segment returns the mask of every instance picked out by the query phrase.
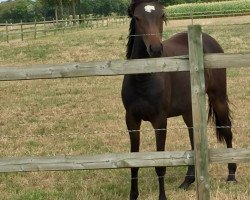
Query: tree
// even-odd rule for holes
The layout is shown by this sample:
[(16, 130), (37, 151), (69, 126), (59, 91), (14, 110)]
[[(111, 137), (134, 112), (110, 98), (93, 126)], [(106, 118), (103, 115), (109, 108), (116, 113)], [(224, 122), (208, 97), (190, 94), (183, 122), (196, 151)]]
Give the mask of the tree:
[[(52, 19), (54, 18), (59, 19), (72, 14), (74, 19), (77, 13), (81, 19), (81, 14), (87, 15), (91, 14), (96, 15), (109, 15), (113, 13), (116, 13), (120, 15), (126, 15), (128, 6), (132, 0), (8, 0), (8, 1), (0, 3), (0, 22), (5, 22), (6, 20), (14, 22), (20, 22), (20, 20), (27, 21), (33, 21), (34, 19), (41, 20), (43, 16), (47, 19)], [(218, 0), (158, 0), (167, 5), (182, 3), (205, 2), (216, 1), (220, 1)]]
[[(79, 16), (79, 19), (81, 19), (81, 1), (79, 0), (77, 0), (77, 9), (78, 7), (77, 11)], [(80, 20), (80, 22), (81, 22), (81, 21)]]
[(61, 18), (62, 17), (64, 16), (63, 7), (63, 1), (61, 0), (59, 0), (60, 14)]
[[(47, 13), (47, 11), (49, 11), (54, 10), (54, 14), (52, 16), (50, 12), (49, 13), (49, 17), (56, 18), (56, 20), (57, 20), (64, 17), (64, 5), (69, 1), (67, 0), (37, 0), (37, 2), (39, 2), (43, 7), (45, 11), (45, 13)], [(48, 16), (46, 14), (44, 16)]]
[(130, 2), (130, 0), (81, 0), (81, 4), (82, 8), (81, 11), (85, 14), (104, 15), (108, 15), (112, 13), (116, 13), (122, 15), (126, 14), (127, 12), (127, 8)]
[[(76, 19), (76, 0), (71, 0), (72, 6), (72, 11), (73, 19)], [(75, 22), (75, 21), (74, 20), (74, 22)]]
[(3, 3), (0, 4), (0, 21), (3, 22), (9, 20), (7, 21), (16, 22), (20, 22), (20, 20), (25, 21), (32, 21), (36, 18), (37, 14), (39, 16), (37, 12), (38, 8), (33, 0), (17, 0), (15, 1), (10, 1)]

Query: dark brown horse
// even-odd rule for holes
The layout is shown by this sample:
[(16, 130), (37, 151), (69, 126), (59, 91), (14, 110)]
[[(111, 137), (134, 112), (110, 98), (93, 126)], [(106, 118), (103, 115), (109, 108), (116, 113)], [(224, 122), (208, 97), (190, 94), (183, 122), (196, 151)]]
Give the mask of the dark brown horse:
[[(172, 72), (170, 73), (138, 74), (139, 75), (125, 75), (122, 88), (122, 98), (124, 106), (126, 110), (126, 122), (128, 130), (139, 130), (137, 131), (129, 131), (131, 146), (131, 152), (138, 152), (140, 144), (140, 126), (142, 120), (150, 122), (155, 130), (156, 142), (156, 147), (157, 151), (164, 151), (165, 147), (167, 118), (178, 116), (182, 116), (188, 128), (193, 126), (192, 118), (190, 76), (190, 72)], [(188, 55), (188, 36), (186, 32), (179, 33), (165, 41), (161, 42), (161, 34), (163, 30), (163, 23), (165, 20), (164, 8), (157, 0), (133, 0), (127, 12), (131, 18), (129, 40), (127, 46), (127, 59), (134, 59), (170, 56)], [(216, 133), (219, 141), (225, 141), (228, 148), (232, 148), (232, 139), (231, 124), (226, 85), (226, 69), (206, 69), (205, 74), (206, 91), (209, 101), (209, 118), (213, 119), (216, 126), (228, 126), (228, 128), (221, 129), (217, 128)], [(203, 47), (204, 53), (223, 53), (223, 50), (216, 40), (204, 33), (203, 36)], [(137, 199), (139, 194), (138, 189), (138, 168), (131, 168), (131, 186), (130, 199)], [(156, 167), (156, 171), (159, 181), (159, 199), (162, 200), (166, 199), (164, 184), (164, 178), (166, 167)], [(187, 172), (184, 182), (179, 187), (186, 189), (195, 181), (195, 171), (194, 166), (189, 166)], [(231, 162), (228, 166), (229, 173), (227, 181), (235, 181), (236, 164)], [(193, 143), (193, 129), (189, 128), (189, 135), (192, 149), (194, 148)]]

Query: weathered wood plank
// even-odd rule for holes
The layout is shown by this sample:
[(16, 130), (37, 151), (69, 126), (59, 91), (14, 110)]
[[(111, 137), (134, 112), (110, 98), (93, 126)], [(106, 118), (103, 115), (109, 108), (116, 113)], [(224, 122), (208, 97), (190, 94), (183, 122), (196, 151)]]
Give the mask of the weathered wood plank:
[(209, 180), (208, 169), (208, 148), (206, 120), (207, 120), (206, 108), (205, 87), (204, 67), (203, 60), (203, 54), (202, 35), (201, 26), (197, 25), (187, 27), (188, 29), (189, 51), (189, 56), (191, 83), (192, 102), (193, 128), (194, 135), (193, 137), (194, 143), (195, 165), (196, 186), (197, 194), (197, 199), (202, 200), (209, 200), (210, 198)]
[[(0, 172), (24, 172), (47, 171), (57, 171), (80, 170), (107, 169), (117, 169), (122, 168), (141, 167), (170, 166), (190, 165), (194, 164), (194, 158), (193, 151), (177, 151), (173, 152), (155, 152), (131, 153), (119, 153), (89, 156), (70, 156), (38, 157), (22, 157), (0, 158)], [(250, 162), (250, 148), (243, 149), (209, 149), (209, 163), (229, 163)]]
[(178, 71), (189, 70), (189, 66), (187, 61), (187, 57), (183, 57), (182, 59), (170, 58), (149, 59), (133, 60), (110, 61), (94, 62), (78, 63), (58, 65), (42, 65), (26, 67), (10, 67), (0, 68), (0, 80), (21, 80), (58, 78), (65, 78), (74, 77), (89, 76), (110, 75), (108, 76), (126, 74), (149, 73), (167, 71)]
[(246, 67), (250, 67), (250, 53), (240, 53), (234, 54), (222, 53), (220, 53), (215, 54), (205, 54), (204, 57), (204, 62), (205, 68), (235, 68)]
[[(129, 60), (111, 61), (76, 63), (71, 63), (59, 65), (39, 65), (23, 67), (16, 66), (8, 67), (0, 67), (0, 81), (23, 80), (42, 79), (65, 78), (75, 77), (96, 76), (109, 76), (127, 74), (149, 73), (160, 72), (187, 71), (189, 71), (189, 63), (188, 56), (182, 56), (178, 57), (174, 57), (151, 59)], [(206, 68), (216, 68), (239, 67), (250, 67), (250, 53), (248, 54), (208, 54), (204, 56), (204, 60)]]
[(102, 155), (90, 156), (67, 156), (45, 157), (34, 157), (12, 158), (4, 158), (0, 159), (0, 172), (20, 172), (41, 171), (76, 170), (105, 169), (117, 169), (121, 168), (142, 167), (167, 166), (174, 166), (189, 165), (193, 163), (193, 152), (189, 151), (177, 151), (173, 152), (156, 152), (130, 153), (118, 153)]
[(210, 149), (209, 152), (209, 162), (212, 163), (235, 163), (250, 162), (250, 148), (244, 148), (234, 149), (231, 148), (227, 149)]

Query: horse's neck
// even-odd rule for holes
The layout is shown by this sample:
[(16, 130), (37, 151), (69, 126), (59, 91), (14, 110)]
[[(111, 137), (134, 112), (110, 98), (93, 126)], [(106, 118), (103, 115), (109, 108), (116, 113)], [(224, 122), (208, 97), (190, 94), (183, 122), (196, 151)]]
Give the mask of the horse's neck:
[[(150, 57), (148, 53), (145, 45), (143, 41), (141, 36), (135, 36), (135, 38), (131, 55), (130, 59), (139, 59), (148, 58)], [(130, 76), (133, 77), (133, 81), (137, 82), (138, 84), (138, 86), (142, 84), (145, 88), (145, 85), (147, 85), (147, 82), (151, 81), (152, 75), (153, 74), (135, 74)]]
[(150, 57), (148, 53), (145, 45), (143, 41), (141, 36), (135, 36), (135, 38), (132, 51), (130, 59), (137, 59), (148, 58)]

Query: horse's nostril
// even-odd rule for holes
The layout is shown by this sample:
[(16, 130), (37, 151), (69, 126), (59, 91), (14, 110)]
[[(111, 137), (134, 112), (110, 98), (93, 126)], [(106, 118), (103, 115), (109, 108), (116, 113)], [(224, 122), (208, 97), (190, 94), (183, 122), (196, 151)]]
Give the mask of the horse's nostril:
[(163, 45), (161, 44), (159, 45), (149, 45), (148, 49), (149, 51), (150, 56), (155, 57), (160, 57), (162, 53), (163, 49)]
[(149, 48), (150, 52), (152, 53), (153, 52), (152, 45), (150, 45)]

